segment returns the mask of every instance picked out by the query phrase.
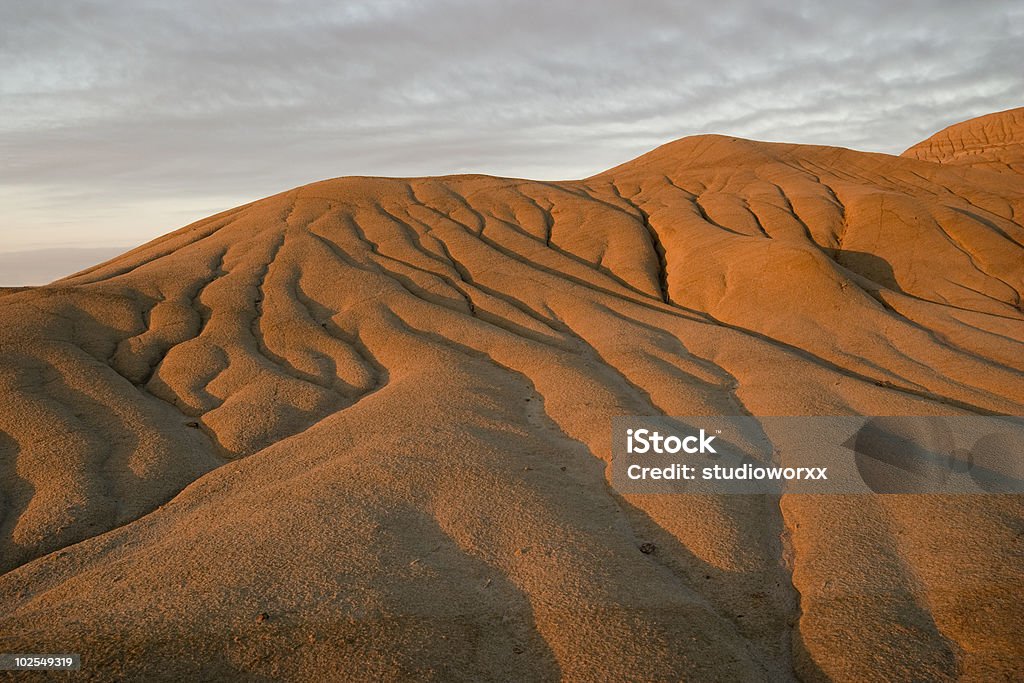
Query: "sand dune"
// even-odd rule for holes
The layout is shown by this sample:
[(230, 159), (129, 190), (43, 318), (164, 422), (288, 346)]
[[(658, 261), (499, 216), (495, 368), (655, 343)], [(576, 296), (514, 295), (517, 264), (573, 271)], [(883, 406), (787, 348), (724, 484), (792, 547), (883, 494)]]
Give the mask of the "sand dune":
[(1024, 409), (1024, 179), (1021, 174), (1024, 109), (956, 125), (896, 157), (825, 147), (763, 143), (721, 136), (687, 137), (585, 181), (545, 182), (478, 176), (409, 179), (343, 178), (311, 184), (213, 216), (63, 281), (0, 298), (0, 651), (81, 651), (91, 677), (151, 680), (228, 677), (350, 680), (406, 677), (466, 680), (999, 680), (1018, 676), (1024, 659), (1024, 514), (1020, 497), (619, 496), (607, 484), (612, 415), (1021, 414)]

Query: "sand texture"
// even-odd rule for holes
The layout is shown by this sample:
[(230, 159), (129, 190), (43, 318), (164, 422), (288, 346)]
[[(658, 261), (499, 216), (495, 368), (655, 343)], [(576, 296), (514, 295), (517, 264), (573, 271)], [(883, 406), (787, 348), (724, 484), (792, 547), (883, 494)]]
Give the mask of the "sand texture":
[(1024, 107), (983, 116), (950, 126), (905, 151), (903, 156), (950, 165), (960, 165), (1014, 174), (1024, 174)]
[(1024, 109), (961, 123), (896, 156), (714, 136), (687, 137), (585, 181), (545, 182), (478, 176), (411, 179), (341, 178), (300, 187), (203, 220), (80, 274), (43, 287), (5, 291), (0, 302), (0, 652), (81, 652), (84, 678), (130, 680), (722, 680), (1020, 680), (1024, 659), (1024, 505), (1016, 496), (619, 496), (607, 482), (612, 415), (1024, 414)]

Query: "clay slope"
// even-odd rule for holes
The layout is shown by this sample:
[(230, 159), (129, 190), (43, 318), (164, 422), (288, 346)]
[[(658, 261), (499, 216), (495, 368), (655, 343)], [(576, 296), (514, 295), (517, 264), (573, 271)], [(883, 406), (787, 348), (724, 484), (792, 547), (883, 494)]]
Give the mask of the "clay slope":
[(612, 415), (1021, 414), (1024, 409), (1024, 188), (1016, 176), (891, 156), (704, 136), (684, 139), (587, 180), (554, 183), (475, 176), (415, 179), (342, 178), (308, 185), (211, 217), (65, 281), (0, 297), (0, 571), (0, 652), (80, 650), (92, 678), (175, 679), (228, 677), (355, 680), (375, 678), (633, 680), (990, 680), (1018, 674), (1022, 659), (1022, 503), (1018, 497), (619, 496), (607, 484)]
[(1024, 173), (1024, 108), (1017, 108), (980, 117), (950, 126), (905, 151), (902, 156), (945, 164), (958, 165), (1020, 175)]

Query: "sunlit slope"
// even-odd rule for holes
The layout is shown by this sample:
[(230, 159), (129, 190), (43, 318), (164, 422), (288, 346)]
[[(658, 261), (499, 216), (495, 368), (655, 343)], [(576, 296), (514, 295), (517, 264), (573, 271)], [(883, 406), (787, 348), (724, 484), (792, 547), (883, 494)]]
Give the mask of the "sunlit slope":
[(327, 666), (340, 677), (713, 679), (925, 677), (984, 679), (1017, 670), (1022, 654), (1020, 498), (617, 496), (606, 483), (612, 415), (1023, 413), (1024, 188), (1017, 176), (899, 157), (701, 135), (683, 139), (587, 180), (555, 183), (473, 176), (415, 179), (342, 178), (301, 187), (204, 220), (70, 279), (0, 297), (0, 570), (0, 651), (56, 651), (77, 642), (95, 674), (106, 665), (126, 677), (262, 675), (305, 681)]
[(983, 116), (950, 126), (905, 151), (902, 156), (955, 166), (963, 166), (1019, 175), (1024, 175), (1024, 108), (1018, 108)]

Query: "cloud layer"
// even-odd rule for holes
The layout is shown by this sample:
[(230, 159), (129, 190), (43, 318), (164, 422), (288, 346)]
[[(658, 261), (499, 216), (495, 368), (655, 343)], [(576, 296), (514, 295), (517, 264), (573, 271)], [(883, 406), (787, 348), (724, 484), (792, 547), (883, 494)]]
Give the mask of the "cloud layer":
[(1019, 2), (904, 1), (900, 2), (621, 2), (549, 0), (517, 3), (443, 0), (334, 3), (308, 0), (146, 1), (83, 1), (0, 4), (0, 204), (5, 208), (0, 250), (137, 243), (220, 209), (314, 180), (348, 174), (417, 175), (470, 171), (545, 178), (584, 177), (686, 134), (718, 132), (760, 139), (830, 144), (894, 153), (956, 120), (1024, 104), (1024, 9)]

